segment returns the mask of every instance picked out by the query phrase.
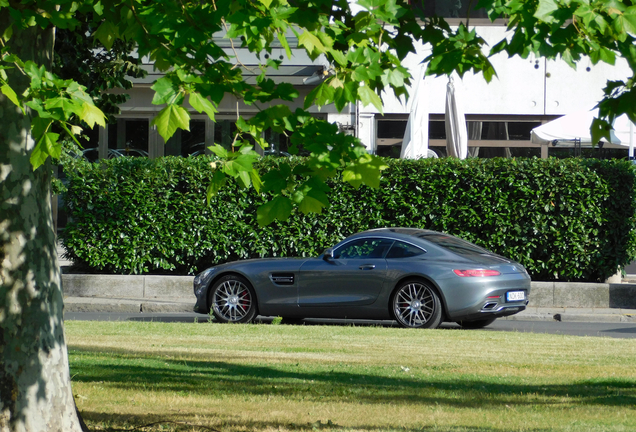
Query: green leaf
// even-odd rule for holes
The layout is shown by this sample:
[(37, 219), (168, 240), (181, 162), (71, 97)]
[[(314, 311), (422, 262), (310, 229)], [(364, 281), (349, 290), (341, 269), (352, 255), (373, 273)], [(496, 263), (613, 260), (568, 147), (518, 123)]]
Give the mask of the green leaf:
[(291, 173), (291, 169), (289, 165), (283, 162), (278, 169), (271, 169), (266, 173), (262, 177), (264, 187), (263, 188), (263, 192), (271, 192), (280, 193), (287, 188), (288, 183)]
[(111, 20), (104, 20), (95, 32), (94, 35), (104, 46), (108, 51), (112, 48), (114, 41), (118, 38), (119, 34), (118, 29)]
[(261, 179), (260, 175), (257, 169), (252, 169), (249, 174), (254, 188), (257, 193), (260, 193), (263, 187), (263, 183)]
[(0, 90), (9, 100), (22, 109), (22, 108), (17, 97), (17, 95), (14, 91), (9, 85), (5, 84), (0, 87)]
[(358, 90), (358, 96), (360, 97), (360, 101), (366, 106), (371, 104), (378, 109), (380, 113), (383, 113), (383, 107), (381, 98), (370, 88), (367, 86), (361, 86)]
[(8, 25), (1, 36), (4, 41), (9, 41), (11, 38), (13, 34), (13, 25)]
[(189, 103), (198, 113), (205, 112), (211, 120), (214, 120), (216, 112), (218, 112), (214, 104), (209, 100), (198, 93), (194, 92), (189, 94)]
[(630, 6), (626, 11), (618, 16), (616, 20), (618, 24), (622, 29), (624, 31), (631, 34), (636, 34), (636, 6)]
[(156, 125), (159, 133), (166, 142), (175, 132), (178, 128), (189, 131), (189, 124), (190, 116), (184, 108), (178, 105), (170, 104), (160, 111), (156, 117), (152, 120), (151, 125)]
[(32, 134), (37, 141), (48, 131), (50, 127), (53, 122), (53, 120), (49, 118), (43, 118), (38, 116), (32, 119), (31, 124), (31, 128)]
[(242, 170), (238, 171), (238, 175), (237, 176), (239, 180), (241, 185), (245, 188), (248, 188), (251, 184), (251, 179), (250, 172)]
[(288, 59), (292, 59), (292, 52), (286, 37), (284, 33), (279, 31), (276, 34), (279, 41), (285, 50)]
[(299, 210), (305, 214), (314, 213), (321, 214), (323, 209), (329, 205), (329, 199), (327, 195), (323, 192), (319, 190), (312, 188), (303, 195), (302, 199), (298, 205)]
[(596, 118), (592, 121), (591, 129), (591, 139), (593, 143), (597, 143), (603, 139), (601, 138), (605, 138), (606, 142), (611, 142), (611, 125), (607, 121)]
[(218, 144), (213, 145), (215, 146), (210, 146), (209, 148), (211, 152), (212, 152), (220, 158), (227, 158), (229, 155), (228, 151), (225, 148)]
[(93, 7), (96, 13), (101, 16), (103, 14), (104, 8), (101, 2), (101, 0), (100, 0), (96, 2)]
[(279, 195), (272, 200), (258, 207), (257, 212), (257, 220), (260, 226), (267, 226), (275, 220), (279, 220), (283, 221), (288, 219), (291, 214), (293, 207), (291, 200), (289, 198)]
[(314, 89), (306, 96), (304, 104), (304, 108), (307, 109), (313, 105), (322, 106), (332, 102), (335, 94), (335, 88), (327, 83), (323, 82)]
[(42, 79), (44, 76), (45, 69), (44, 66), (38, 67), (35, 63), (31, 61), (27, 61), (24, 66), (24, 71), (31, 80), (31, 88), (36, 89), (40, 89), (42, 84)]
[(65, 115), (60, 117), (67, 119), (70, 118), (72, 114), (81, 115), (82, 111), (82, 106), (72, 100), (65, 97), (55, 97), (45, 100), (45, 108), (50, 111), (56, 109), (61, 110)]
[(47, 153), (52, 157), (59, 160), (61, 153), (61, 143), (58, 142), (59, 134), (51, 132), (47, 132), (44, 137), (44, 142), (46, 149)]
[[(224, 167), (227, 174), (235, 177), (241, 175), (241, 173), (248, 173), (253, 170), (253, 164), (260, 156), (256, 152), (252, 152), (249, 154), (241, 154), (233, 160), (228, 160)], [(245, 180), (249, 180), (248, 176)]]
[(324, 53), (326, 49), (318, 37), (314, 35), (308, 31), (304, 31), (298, 38), (298, 44), (305, 47), (307, 51), (310, 55), (316, 55)]
[(175, 102), (178, 94), (178, 89), (176, 89), (171, 79), (167, 77), (162, 77), (155, 82), (150, 88), (156, 91), (153, 97), (152, 104), (159, 105), (167, 104), (171, 104)]
[(80, 118), (85, 122), (92, 128), (97, 124), (102, 127), (105, 127), (105, 116), (103, 112), (97, 107), (91, 103), (83, 103)]
[(533, 16), (545, 22), (549, 23), (554, 21), (553, 13), (558, 10), (558, 3), (554, 0), (539, 0), (539, 5), (536, 12)]
[(347, 61), (345, 54), (341, 51), (336, 49), (330, 49), (329, 52), (333, 57), (336, 62), (341, 66), (346, 66), (348, 62)]
[(55, 158), (59, 158), (61, 153), (61, 144), (58, 142), (59, 134), (48, 132), (41, 137), (31, 154), (30, 161), (34, 170), (44, 164), (49, 155)]
[(209, 206), (212, 197), (218, 194), (221, 189), (226, 183), (227, 179), (225, 174), (220, 170), (215, 170), (214, 174), (210, 183), (207, 188), (207, 201)]
[(365, 184), (371, 187), (378, 188), (380, 184), (380, 175), (381, 171), (387, 168), (386, 163), (381, 158), (367, 154), (361, 157), (358, 161), (347, 166), (342, 175), (343, 180), (349, 183), (353, 186), (357, 188), (363, 184)]

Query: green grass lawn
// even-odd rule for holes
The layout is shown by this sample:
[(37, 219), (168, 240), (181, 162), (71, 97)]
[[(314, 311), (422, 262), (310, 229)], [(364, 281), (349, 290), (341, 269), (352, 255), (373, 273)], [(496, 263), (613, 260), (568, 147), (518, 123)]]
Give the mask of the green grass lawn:
[(315, 430), (384, 431), (632, 431), (636, 430), (636, 340), (517, 333), (453, 330), (415, 330), (377, 327), (196, 324), (68, 321), (66, 327), (74, 392), (78, 407), (90, 427), (99, 430), (121, 429), (183, 431), (310, 431)]

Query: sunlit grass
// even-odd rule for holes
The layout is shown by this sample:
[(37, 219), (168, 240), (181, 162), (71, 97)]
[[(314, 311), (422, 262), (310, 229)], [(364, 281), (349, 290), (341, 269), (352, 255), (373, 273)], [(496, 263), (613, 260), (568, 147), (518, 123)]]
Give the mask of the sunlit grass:
[(200, 431), (208, 430), (237, 431), (345, 430), (354, 431), (406, 430), (411, 431), (636, 431), (636, 340), (516, 333), (450, 330), (412, 330), (379, 327), (301, 326), (87, 322), (66, 322), (74, 389), (78, 406), (88, 424), (97, 429), (128, 428), (154, 424), (143, 430)]

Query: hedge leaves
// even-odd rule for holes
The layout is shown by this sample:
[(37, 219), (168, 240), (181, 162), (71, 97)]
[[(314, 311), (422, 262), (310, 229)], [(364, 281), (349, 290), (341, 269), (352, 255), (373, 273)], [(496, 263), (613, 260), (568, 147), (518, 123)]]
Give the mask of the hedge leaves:
[[(389, 226), (419, 227), (452, 233), (524, 264), (534, 280), (596, 281), (605, 279), (636, 257), (636, 172), (630, 162), (572, 159), (479, 159), (383, 160), (389, 166), (383, 173), (379, 189), (363, 185), (356, 189), (341, 181), (330, 183), (332, 190), (324, 192), (330, 203), (320, 214), (293, 211), (287, 221), (284, 214), (259, 214), (271, 224), (259, 227), (256, 208), (266, 202), (266, 195), (241, 187), (233, 180), (211, 197), (208, 206), (206, 189), (213, 175), (208, 157), (189, 158), (167, 157), (153, 160), (142, 158), (120, 158), (93, 163), (76, 160), (68, 163), (65, 169), (69, 181), (65, 201), (70, 221), (61, 235), (69, 257), (88, 271), (131, 274), (152, 273), (193, 274), (213, 264), (239, 259), (268, 256), (314, 256), (346, 236), (365, 229)], [(266, 158), (259, 162), (262, 172), (272, 168), (293, 169), (298, 159)]]

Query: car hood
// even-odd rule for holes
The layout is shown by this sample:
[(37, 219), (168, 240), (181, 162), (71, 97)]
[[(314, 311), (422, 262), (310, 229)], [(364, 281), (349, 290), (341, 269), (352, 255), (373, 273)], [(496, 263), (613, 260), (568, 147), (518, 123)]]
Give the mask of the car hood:
[(234, 269), (247, 271), (247, 269), (268, 268), (275, 271), (283, 269), (288, 271), (292, 271), (301, 267), (303, 263), (309, 260), (315, 260), (319, 258), (311, 258), (303, 257), (305, 258), (291, 257), (273, 257), (269, 258), (258, 258), (229, 262), (215, 266), (214, 266), (218, 271), (230, 269)]

